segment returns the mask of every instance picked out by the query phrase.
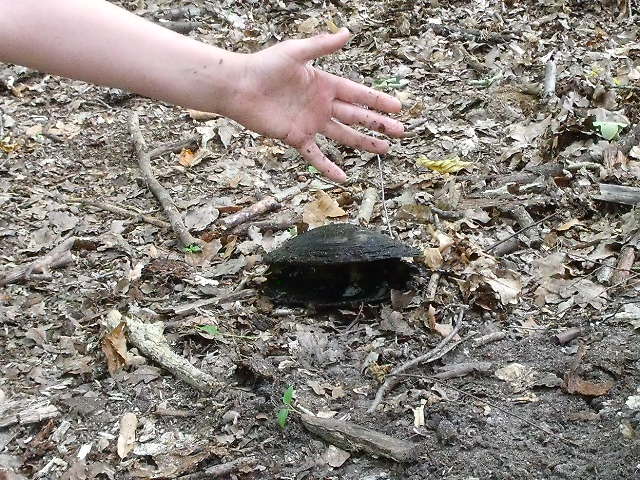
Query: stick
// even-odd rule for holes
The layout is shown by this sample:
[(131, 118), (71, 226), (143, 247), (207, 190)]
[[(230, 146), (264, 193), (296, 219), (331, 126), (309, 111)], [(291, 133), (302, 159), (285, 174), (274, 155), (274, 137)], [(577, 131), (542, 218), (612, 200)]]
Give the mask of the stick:
[(578, 327), (574, 327), (566, 330), (557, 334), (553, 337), (557, 344), (563, 345), (567, 343), (580, 336), (583, 332), (582, 328)]
[(0, 277), (0, 287), (27, 280), (36, 274), (42, 275), (42, 278), (48, 278), (48, 273), (49, 269), (55, 269), (73, 263), (73, 257), (70, 251), (78, 239), (77, 237), (69, 237), (43, 257), (33, 262), (26, 266), (18, 267), (11, 271)]
[[(184, 224), (180, 214), (173, 202), (169, 193), (154, 176), (150, 164), (151, 154), (145, 150), (144, 141), (140, 127), (138, 114), (134, 112), (131, 115), (129, 121), (129, 127), (138, 161), (139, 166), (149, 188), (160, 203), (171, 224), (173, 230), (178, 237), (180, 242), (184, 247), (195, 244), (202, 245), (202, 241), (192, 236)], [(160, 149), (155, 149), (151, 152), (157, 156)]]
[(71, 198), (66, 198), (66, 201), (92, 207), (127, 217), (135, 220), (139, 220), (162, 228), (171, 228), (171, 225), (168, 223), (148, 215), (135, 212), (113, 205), (102, 202), (86, 199), (69, 197)]
[(462, 324), (465, 308), (460, 308), (456, 318), (454, 327), (450, 333), (435, 347), (425, 354), (411, 360), (395, 368), (387, 377), (385, 381), (379, 388), (374, 399), (367, 411), (370, 413), (374, 412), (383, 399), (385, 394), (393, 388), (399, 381), (398, 375), (415, 366), (424, 363), (430, 363), (440, 358), (449, 351), (460, 343), (462, 340), (455, 343), (447, 349), (447, 345), (460, 329)]
[(530, 225), (520, 229), (515, 232), (504, 239), (496, 243), (487, 249), (487, 253), (488, 252), (494, 249), (498, 246), (510, 239), (515, 237), (524, 231), (530, 228), (542, 223), (547, 220), (559, 214), (561, 212), (555, 212), (535, 222)]
[(384, 180), (381, 160), (380, 155), (377, 155), (378, 166), (380, 175), (380, 179), (381, 199), (383, 207), (385, 222), (389, 231), (389, 235), (393, 238), (393, 233), (391, 229), (385, 198), (385, 193)]
[(216, 393), (224, 386), (210, 375), (200, 370), (185, 359), (172, 351), (163, 333), (163, 325), (161, 321), (151, 324), (145, 323), (134, 317), (124, 317), (116, 310), (112, 310), (107, 316), (104, 322), (105, 327), (112, 331), (122, 322), (126, 323), (128, 340), (144, 355), (181, 380), (202, 392), (208, 394)]
[(544, 97), (550, 100), (552, 98), (556, 96), (556, 87), (557, 67), (556, 62), (554, 57), (555, 52), (550, 55), (550, 56), (545, 66), (544, 87)]
[(300, 418), (305, 428), (311, 432), (319, 436), (329, 443), (348, 451), (355, 452), (363, 451), (369, 454), (378, 455), (391, 459), (397, 462), (411, 462), (418, 459), (418, 450), (417, 445), (411, 442), (400, 440), (374, 430), (349, 422), (305, 414), (301, 414)]
[(264, 213), (280, 208), (280, 204), (273, 197), (267, 196), (258, 202), (224, 218), (220, 223), (225, 229), (229, 229), (246, 222)]

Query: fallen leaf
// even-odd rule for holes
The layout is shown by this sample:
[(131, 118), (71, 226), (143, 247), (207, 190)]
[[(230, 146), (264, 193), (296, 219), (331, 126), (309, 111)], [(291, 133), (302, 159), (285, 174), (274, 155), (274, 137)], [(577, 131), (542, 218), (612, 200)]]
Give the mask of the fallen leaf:
[(125, 458), (133, 449), (135, 445), (135, 433), (138, 422), (136, 415), (130, 412), (126, 412), (120, 419), (120, 430), (117, 442), (117, 452), (120, 458)]
[(184, 148), (180, 153), (178, 157), (178, 160), (181, 165), (187, 167), (191, 167), (195, 165), (195, 164), (194, 160), (196, 156), (194, 152), (190, 149), (189, 149)]
[(338, 468), (342, 466), (350, 457), (350, 453), (344, 450), (338, 448), (333, 445), (329, 445), (328, 449), (323, 456), (325, 462), (330, 466), (334, 468)]
[(570, 393), (577, 393), (586, 396), (595, 397), (605, 395), (615, 384), (614, 382), (610, 381), (598, 383), (587, 381), (575, 375), (568, 375), (566, 384), (567, 392)]
[(126, 344), (126, 338), (124, 332), (126, 324), (125, 322), (121, 322), (120, 324), (105, 336), (102, 342), (102, 349), (105, 355), (109, 372), (112, 376), (126, 365), (129, 356)]
[(474, 164), (471, 162), (462, 161), (459, 156), (455, 155), (454, 156), (441, 160), (433, 160), (423, 156), (419, 157), (416, 161), (417, 166), (426, 168), (441, 173), (455, 173)]
[(310, 34), (314, 33), (320, 22), (316, 17), (310, 17), (298, 25), (298, 31), (302, 33)]
[(303, 221), (306, 223), (312, 228), (324, 225), (326, 222), (327, 218), (333, 218), (345, 216), (346, 212), (338, 205), (337, 201), (331, 198), (328, 194), (321, 190), (316, 193), (316, 199), (312, 202), (306, 205), (303, 214)]
[(421, 259), (425, 265), (427, 265), (430, 269), (435, 270), (439, 269), (443, 263), (443, 259), (440, 249), (431, 247), (423, 249), (423, 255)]

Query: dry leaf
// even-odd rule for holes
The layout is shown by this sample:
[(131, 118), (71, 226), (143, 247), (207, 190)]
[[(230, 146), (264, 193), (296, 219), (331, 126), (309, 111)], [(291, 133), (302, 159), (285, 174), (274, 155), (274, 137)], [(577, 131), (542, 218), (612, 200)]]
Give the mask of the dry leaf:
[(565, 231), (570, 229), (575, 226), (582, 225), (584, 224), (578, 220), (579, 219), (574, 218), (556, 227), (557, 232), (558, 231)]
[(310, 34), (314, 33), (320, 22), (316, 17), (310, 17), (298, 25), (298, 31), (302, 33)]
[(303, 221), (308, 224), (311, 228), (324, 225), (327, 218), (332, 218), (344, 216), (346, 213), (343, 209), (339, 207), (338, 203), (325, 192), (320, 190), (316, 194), (316, 200), (306, 205), (303, 214)]
[(441, 252), (438, 248), (425, 248), (423, 251), (423, 255), (422, 260), (430, 269), (435, 270), (439, 269), (443, 263), (443, 258)]
[(608, 393), (615, 383), (611, 381), (596, 383), (584, 380), (577, 376), (572, 374), (567, 376), (566, 388), (568, 393), (577, 393), (581, 395), (593, 397), (604, 395)]
[(133, 450), (135, 443), (135, 433), (138, 422), (136, 415), (130, 412), (126, 412), (120, 419), (120, 430), (117, 442), (117, 452), (120, 458), (124, 458)]
[(325, 24), (327, 28), (330, 32), (335, 34), (336, 33), (340, 30), (331, 19), (329, 19), (325, 21)]
[(122, 322), (104, 337), (102, 344), (102, 349), (106, 357), (108, 369), (110, 374), (113, 375), (124, 367), (127, 363), (129, 355), (127, 351), (126, 340), (124, 333), (126, 323)]
[(178, 159), (179, 163), (183, 166), (187, 167), (191, 167), (195, 164), (194, 160), (196, 156), (194, 152), (192, 150), (188, 149), (183, 149), (180, 153)]
[(426, 168), (441, 173), (455, 173), (474, 164), (471, 162), (462, 161), (459, 156), (455, 155), (454, 156), (441, 160), (433, 160), (423, 156), (419, 157), (416, 162), (417, 166)]

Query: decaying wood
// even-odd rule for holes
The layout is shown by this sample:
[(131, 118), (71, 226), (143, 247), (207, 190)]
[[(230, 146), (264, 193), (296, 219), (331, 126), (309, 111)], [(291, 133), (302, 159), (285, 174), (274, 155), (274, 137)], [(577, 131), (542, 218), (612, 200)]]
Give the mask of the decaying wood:
[(302, 216), (289, 211), (280, 214), (276, 217), (264, 221), (251, 223), (250, 224), (246, 223), (238, 225), (231, 230), (233, 234), (246, 234), (250, 227), (254, 227), (263, 232), (270, 230), (273, 231), (280, 231), (287, 230), (297, 224), (302, 223)]
[(563, 345), (569, 342), (578, 337), (583, 333), (583, 329), (579, 327), (573, 327), (575, 328), (570, 328), (564, 331), (557, 334), (553, 337), (555, 342), (561, 345)]
[(111, 331), (124, 321), (126, 325), (127, 337), (131, 344), (137, 348), (142, 354), (181, 380), (202, 392), (209, 394), (219, 391), (224, 386), (212, 376), (202, 371), (172, 351), (163, 333), (164, 328), (162, 322), (146, 323), (132, 316), (124, 317), (116, 310), (112, 310), (107, 316), (104, 322), (105, 327)]
[(556, 96), (556, 87), (557, 67), (555, 59), (552, 53), (545, 66), (544, 84), (544, 97), (548, 99), (552, 98)]
[(384, 383), (380, 386), (373, 401), (367, 411), (370, 413), (374, 412), (383, 399), (386, 393), (392, 389), (400, 380), (399, 375), (413, 367), (422, 364), (431, 363), (439, 359), (458, 345), (462, 340), (457, 341), (451, 345), (447, 344), (456, 336), (462, 325), (465, 308), (460, 308), (455, 321), (451, 332), (435, 347), (428, 352), (409, 361), (393, 369), (387, 376)]
[(264, 213), (280, 208), (281, 204), (272, 197), (268, 196), (256, 203), (222, 219), (220, 223), (225, 229), (229, 229), (246, 222)]
[(616, 260), (614, 257), (610, 257), (603, 260), (601, 265), (597, 272), (596, 276), (599, 283), (604, 284), (609, 284), (615, 268)]
[(493, 365), (491, 362), (465, 362), (457, 364), (448, 365), (438, 368), (439, 372), (431, 376), (440, 380), (464, 376), (476, 372), (484, 373), (489, 371)]
[(348, 422), (334, 419), (324, 418), (306, 414), (301, 414), (300, 418), (306, 429), (322, 438), (327, 442), (342, 449), (352, 452), (364, 452), (368, 454), (381, 456), (399, 462), (411, 462), (418, 459), (418, 446), (411, 442), (400, 440), (390, 436), (362, 426)]
[(598, 185), (599, 187), (600, 194), (592, 197), (595, 199), (613, 203), (635, 206), (640, 205), (640, 188), (613, 184), (606, 184), (602, 183)]
[(536, 230), (532, 228), (535, 224), (535, 222), (531, 216), (527, 211), (522, 205), (516, 205), (511, 211), (511, 213), (516, 220), (521, 229), (531, 242), (535, 242), (540, 240), (539, 234)]
[(60, 413), (56, 406), (52, 404), (48, 398), (44, 400), (32, 401), (6, 400), (0, 404), (0, 428), (5, 428), (17, 424), (24, 425), (28, 425), (41, 422), (53, 418), (58, 417)]
[(624, 284), (629, 277), (632, 268), (634, 264), (636, 251), (634, 246), (627, 245), (622, 248), (614, 271), (611, 278), (611, 284), (620, 286)]
[(426, 291), (425, 296), (425, 302), (429, 303), (434, 302), (439, 282), (441, 275), (439, 272), (433, 272), (429, 280)]
[(308, 181), (298, 184), (292, 187), (288, 188), (273, 195), (277, 202), (281, 203), (301, 193), (311, 182), (309, 179)]
[(541, 195), (535, 195), (535, 196), (520, 198), (512, 196), (505, 198), (467, 198), (462, 200), (459, 209), (465, 210), (468, 209), (491, 208), (513, 208), (519, 205), (524, 207), (533, 206), (542, 206), (554, 203), (553, 199), (547, 196)]
[(375, 204), (378, 198), (378, 189), (370, 187), (365, 190), (359, 210), (357, 217), (358, 221), (361, 225), (365, 225), (369, 223), (371, 219), (373, 212)]
[(231, 461), (209, 467), (205, 470), (186, 475), (180, 476), (179, 480), (199, 480), (223, 477), (227, 478), (232, 473), (244, 467), (248, 467), (257, 463), (257, 459), (253, 457), (240, 457), (242, 458), (235, 459)]
[[(186, 246), (195, 244), (202, 245), (202, 241), (192, 235), (184, 224), (182, 218), (169, 193), (154, 176), (150, 164), (151, 155), (145, 148), (143, 135), (140, 129), (138, 113), (132, 113), (129, 120), (129, 128), (132, 138), (139, 166), (146, 182), (149, 188), (160, 203), (171, 224), (173, 230), (177, 235), (182, 246)], [(159, 155), (158, 150), (153, 150), (154, 155)]]
[(68, 202), (77, 203), (119, 215), (130, 218), (134, 220), (142, 221), (162, 228), (171, 228), (170, 224), (154, 217), (136, 212), (120, 207), (102, 202), (86, 199), (70, 197), (66, 199)]
[(496, 331), (498, 332), (493, 332), (482, 336), (477, 338), (473, 342), (474, 346), (479, 347), (491, 343), (502, 340), (506, 337), (506, 332), (502, 331)]
[(66, 266), (74, 261), (71, 250), (78, 239), (77, 237), (69, 237), (56, 247), (44, 256), (26, 266), (16, 268), (0, 277), (0, 287), (34, 278), (44, 279), (49, 278), (49, 270)]

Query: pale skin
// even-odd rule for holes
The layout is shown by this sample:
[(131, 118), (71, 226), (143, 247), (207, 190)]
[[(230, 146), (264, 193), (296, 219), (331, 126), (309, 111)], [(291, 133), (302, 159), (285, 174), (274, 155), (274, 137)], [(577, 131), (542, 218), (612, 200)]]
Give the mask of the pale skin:
[(253, 54), (242, 54), (226, 51), (165, 29), (103, 0), (0, 0), (0, 61), (23, 65), (41, 71), (102, 85), (126, 89), (142, 95), (185, 107), (224, 115), (263, 135), (279, 139), (298, 150), (305, 159), (330, 179), (340, 182), (347, 180), (344, 171), (326, 158), (316, 144), (316, 134), (322, 134), (342, 144), (381, 155), (389, 150), (388, 141), (356, 131), (349, 125), (360, 125), (392, 137), (403, 136), (403, 124), (383, 114), (399, 112), (402, 104), (394, 97), (312, 67), (312, 60), (342, 49), (351, 35), (346, 29), (306, 39), (285, 41)]

